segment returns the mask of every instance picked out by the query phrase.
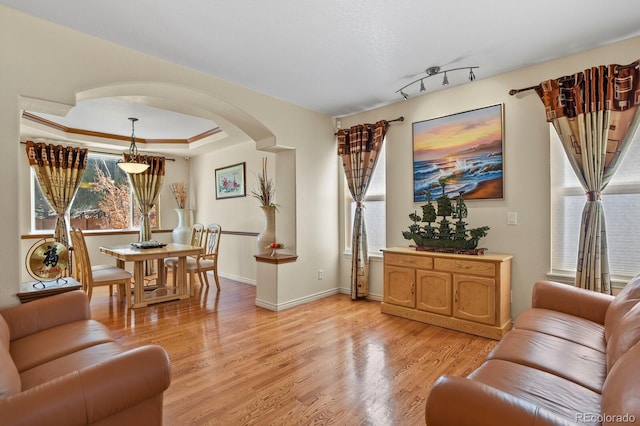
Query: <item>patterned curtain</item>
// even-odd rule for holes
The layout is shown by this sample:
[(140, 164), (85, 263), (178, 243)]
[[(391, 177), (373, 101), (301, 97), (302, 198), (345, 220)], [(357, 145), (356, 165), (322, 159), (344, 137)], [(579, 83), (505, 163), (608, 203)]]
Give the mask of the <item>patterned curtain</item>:
[(87, 165), (88, 155), (88, 150), (75, 147), (70, 147), (27, 141), (26, 148), (29, 164), (35, 172), (38, 182), (47, 201), (57, 214), (54, 237), (58, 241), (68, 247), (69, 245), (68, 231), (65, 216), (70, 205), (76, 193)]
[(342, 159), (345, 175), (351, 195), (356, 204), (352, 235), (351, 296), (353, 300), (368, 296), (369, 267), (368, 248), (364, 212), (364, 198), (381, 149), (388, 125), (388, 121), (380, 121), (375, 124), (365, 124), (354, 126), (347, 130), (341, 130), (337, 132), (338, 146), (338, 154)]
[[(141, 214), (139, 242), (151, 240), (151, 226), (149, 217), (149, 213), (155, 204), (162, 188), (165, 172), (165, 157), (161, 157), (138, 155), (137, 161), (151, 165), (145, 172), (134, 174), (128, 174), (129, 181), (133, 191), (136, 204)], [(123, 154), (125, 161), (129, 161), (129, 154)]]
[(599, 196), (610, 181), (631, 143), (639, 123), (638, 105), (640, 101), (640, 81), (639, 60), (629, 65), (611, 65), (594, 67), (578, 73), (543, 82), (535, 88), (545, 107), (547, 121), (553, 123), (571, 165), (586, 193), (586, 201), (582, 214), (578, 252), (577, 270), (575, 286), (599, 292), (611, 294), (606, 232), (604, 211)]

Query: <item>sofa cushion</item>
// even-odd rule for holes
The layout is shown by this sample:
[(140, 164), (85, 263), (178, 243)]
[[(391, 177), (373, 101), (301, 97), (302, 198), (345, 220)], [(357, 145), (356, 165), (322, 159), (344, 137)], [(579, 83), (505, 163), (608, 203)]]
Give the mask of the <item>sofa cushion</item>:
[(638, 274), (626, 284), (622, 291), (619, 293), (611, 303), (607, 311), (605, 318), (605, 339), (608, 341), (614, 330), (623, 318), (640, 300), (640, 274)]
[(2, 315), (0, 315), (0, 348), (5, 348), (8, 352), (10, 345), (10, 331), (7, 323)]
[(526, 329), (555, 336), (572, 342), (586, 346), (604, 353), (606, 352), (606, 343), (604, 337), (604, 329), (603, 325), (592, 321), (561, 312), (545, 309), (533, 308), (525, 311), (519, 316), (514, 323), (514, 329)]
[(576, 422), (576, 414), (581, 413), (599, 413), (600, 402), (601, 398), (599, 394), (577, 384), (552, 374), (523, 365), (503, 360), (487, 360), (483, 365), (468, 376), (469, 379), (475, 380), (546, 409), (567, 419), (569, 423)]
[(612, 422), (602, 424), (636, 424), (640, 419), (640, 380), (638, 380), (638, 367), (640, 364), (640, 343), (637, 343), (622, 355), (614, 365), (608, 375), (603, 388), (602, 397), (602, 412), (610, 416), (627, 416), (627, 418), (616, 419), (615, 417), (611, 417)]
[(12, 359), (9, 351), (10, 347), (9, 329), (6, 322), (0, 314), (0, 399), (4, 399), (8, 397), (16, 394), (21, 391), (21, 381), (16, 367)]
[(108, 329), (100, 322), (93, 320), (82, 320), (68, 323), (50, 328), (13, 341), (10, 348), (10, 352), (17, 369), (21, 373), (36, 366), (88, 347), (107, 342), (112, 342), (114, 339)]
[(0, 314), (5, 318), (9, 327), (11, 340), (16, 340), (52, 327), (76, 321), (91, 319), (90, 307), (86, 293), (81, 290), (75, 290), (43, 298), (27, 303), (13, 306), (2, 310)]
[(507, 333), (486, 359), (500, 359), (523, 365), (555, 375), (599, 393), (602, 388), (606, 375), (606, 355), (599, 351), (558, 337), (529, 330), (515, 329)]
[(637, 304), (624, 316), (612, 333), (607, 343), (607, 371), (610, 371), (621, 356), (640, 341), (640, 304)]
[(20, 374), (22, 385), (22, 390), (24, 391), (74, 371), (96, 364), (107, 361), (117, 355), (128, 351), (129, 350), (116, 342), (107, 342), (88, 347), (39, 365), (25, 371)]

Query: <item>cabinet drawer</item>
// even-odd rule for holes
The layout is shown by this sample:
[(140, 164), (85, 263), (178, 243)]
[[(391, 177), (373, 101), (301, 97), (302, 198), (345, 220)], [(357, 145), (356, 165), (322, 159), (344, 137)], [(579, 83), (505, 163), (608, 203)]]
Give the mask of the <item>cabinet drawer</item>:
[(435, 259), (435, 269), (441, 271), (446, 271), (456, 273), (472, 274), (490, 277), (496, 277), (496, 264), (489, 262), (485, 262), (457, 259)]
[(395, 254), (391, 253), (385, 253), (384, 258), (385, 264), (401, 266), (417, 268), (418, 269), (433, 269), (433, 259), (429, 257), (406, 255)]

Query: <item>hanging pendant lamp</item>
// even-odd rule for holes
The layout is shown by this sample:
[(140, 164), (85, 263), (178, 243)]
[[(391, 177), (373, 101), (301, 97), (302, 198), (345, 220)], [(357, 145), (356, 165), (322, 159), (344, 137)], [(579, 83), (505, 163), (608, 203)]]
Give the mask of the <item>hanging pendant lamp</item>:
[(117, 163), (118, 167), (127, 173), (134, 174), (142, 173), (147, 170), (150, 166), (149, 164), (138, 162), (138, 151), (135, 143), (135, 139), (134, 124), (139, 119), (131, 117), (129, 119), (132, 125), (131, 144), (128, 152), (129, 157), (127, 162), (122, 161)]

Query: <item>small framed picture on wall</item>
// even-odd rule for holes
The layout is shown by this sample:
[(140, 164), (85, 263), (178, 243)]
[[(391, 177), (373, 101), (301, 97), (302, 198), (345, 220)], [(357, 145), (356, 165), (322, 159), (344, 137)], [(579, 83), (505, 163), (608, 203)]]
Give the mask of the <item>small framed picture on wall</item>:
[(246, 163), (244, 162), (216, 169), (215, 170), (215, 177), (216, 199), (222, 199), (240, 197), (246, 197), (245, 175)]

